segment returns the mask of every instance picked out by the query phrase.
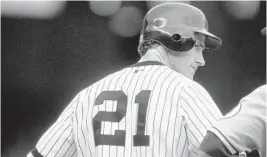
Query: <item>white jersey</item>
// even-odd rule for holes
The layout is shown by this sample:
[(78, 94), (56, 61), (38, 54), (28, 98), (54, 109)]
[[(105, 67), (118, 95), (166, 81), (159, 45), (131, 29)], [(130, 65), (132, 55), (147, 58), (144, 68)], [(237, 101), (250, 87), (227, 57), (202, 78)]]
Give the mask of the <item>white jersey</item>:
[(216, 123), (215, 126), (209, 130), (214, 133), (224, 144), (227, 148), (232, 154), (244, 152), (250, 152), (253, 150), (258, 150), (259, 148), (262, 157), (266, 157), (266, 104), (266, 95), (267, 85), (263, 85), (255, 90), (244, 98), (240, 100), (239, 104), (231, 111), (221, 120)]
[(151, 61), (141, 62), (110, 75), (81, 91), (66, 108), (57, 120), (40, 139), (35, 147), (27, 156), (69, 157), (73, 156), (82, 157), (184, 157), (193, 156), (194, 152), (190, 152), (192, 147), (198, 147), (205, 135), (207, 128), (211, 127), (215, 121), (222, 117), (222, 114), (206, 90), (197, 83), (170, 69), (159, 62)]

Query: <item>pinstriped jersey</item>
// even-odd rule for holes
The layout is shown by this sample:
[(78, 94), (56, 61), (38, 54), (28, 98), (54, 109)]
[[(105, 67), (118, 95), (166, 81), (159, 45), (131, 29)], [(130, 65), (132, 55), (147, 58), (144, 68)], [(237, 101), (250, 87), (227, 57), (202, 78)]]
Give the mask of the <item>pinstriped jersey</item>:
[(59, 157), (63, 156), (92, 157), (174, 157), (178, 156), (183, 157), (193, 156), (194, 153), (191, 148), (198, 148), (198, 147), (205, 135), (207, 128), (211, 127), (215, 121), (222, 117), (222, 114), (206, 90), (199, 84), (181, 74), (174, 71), (159, 62), (153, 61), (148, 61), (144, 62), (140, 62), (108, 76), (81, 91), (71, 102), (62, 113), (57, 120), (43, 135), (38, 142), (36, 146), (27, 156), (55, 156)]

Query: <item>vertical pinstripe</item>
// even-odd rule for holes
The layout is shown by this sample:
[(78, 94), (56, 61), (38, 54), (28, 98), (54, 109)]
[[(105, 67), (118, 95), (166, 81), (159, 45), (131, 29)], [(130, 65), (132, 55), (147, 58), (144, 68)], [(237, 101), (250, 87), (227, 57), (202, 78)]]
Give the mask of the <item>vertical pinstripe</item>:
[[(161, 136), (159, 139), (160, 148), (159, 149), (159, 155), (162, 156), (166, 156), (166, 154), (168, 147), (167, 148), (168, 143), (166, 142), (167, 140), (168, 126), (170, 119), (169, 120), (170, 116), (170, 112), (173, 105), (174, 104), (170, 104), (171, 105), (163, 105), (163, 109), (162, 112), (163, 114), (161, 119), (160, 120), (160, 132), (166, 132), (166, 134), (160, 134), (164, 137), (162, 137), (163, 141), (165, 138), (165, 142), (161, 142)], [(170, 100), (169, 102), (170, 103), (171, 99), (172, 98), (168, 99), (167, 98), (168, 96), (173, 94), (174, 93), (169, 93), (171, 88), (170, 84), (171, 86), (174, 82), (175, 84), (174, 80), (176, 77), (174, 74), (173, 77), (168, 86), (167, 87), (167, 88), (164, 101), (165, 101), (165, 103), (169, 101), (167, 100)], [(161, 154), (165, 154), (163, 155), (161, 155), (160, 151), (161, 151), (162, 148), (165, 152)], [(164, 122), (166, 123), (161, 123)], [(174, 85), (173, 87), (175, 87)], [(166, 125), (167, 123), (167, 127)]]
[[(176, 108), (174, 113), (174, 110), (171, 111), (173, 111), (171, 115), (173, 118), (174, 116), (174, 123), (171, 123), (178, 127), (173, 127), (171, 126), (170, 128), (171, 132), (173, 130), (173, 134), (169, 133), (173, 136), (169, 136), (173, 138), (168, 138), (168, 139), (171, 140), (172, 140), (169, 144), (171, 143), (171, 153), (172, 155), (170, 156), (176, 156), (176, 151), (174, 151), (173, 147), (176, 141), (177, 145), (178, 144), (180, 140), (181, 132), (182, 128), (182, 124), (179, 120), (178, 122), (180, 122), (180, 125), (178, 125), (176, 124), (178, 115), (179, 108), (177, 104), (174, 102), (179, 102), (180, 98), (180, 95), (176, 97), (174, 97), (174, 93), (180, 93), (180, 91), (176, 91), (180, 89), (178, 85), (181, 83), (179, 81), (177, 85), (176, 85), (174, 90), (172, 94), (172, 100), (171, 98), (172, 103), (172, 107), (173, 106)], [(178, 134), (175, 134), (176, 128), (178, 132), (179, 131), (179, 135), (178, 138), (175, 136), (178, 135)], [(171, 121), (168, 121), (168, 125), (170, 122)], [(172, 130), (171, 128), (173, 128)]]
[[(112, 78), (110, 83), (109, 84), (107, 88), (107, 90), (112, 90), (114, 91), (116, 87), (117, 82), (118, 82), (118, 78), (120, 78), (123, 73), (124, 75), (125, 68), (123, 71), (116, 75), (115, 74), (113, 78)], [(103, 152), (105, 152), (105, 153), (106, 154), (102, 156), (109, 156), (109, 154), (111, 153), (106, 153), (108, 151), (110, 152), (110, 146), (102, 146), (102, 150), (102, 154), (104, 154)], [(104, 122), (103, 129), (104, 134), (106, 134), (105, 131), (105, 128), (108, 128), (104, 126), (108, 125), (106, 124), (111, 122), (109, 122)], [(108, 132), (107, 130), (107, 134), (113, 134), (112, 133), (110, 129)], [(108, 103), (107, 104), (106, 102), (104, 111), (108, 110), (107, 109), (107, 107), (106, 107)], [(115, 84), (114, 87), (115, 88), (112, 88), (113, 84)], [(104, 150), (104, 147), (107, 147), (107, 149), (105, 149), (105, 151)], [(115, 101), (111, 102), (114, 103), (114, 102)], [(115, 81), (116, 83), (114, 83)], [(112, 128), (111, 126), (110, 128)]]
[[(122, 76), (125, 75), (125, 71), (129, 70), (127, 69), (125, 69), (120, 75), (118, 79), (117, 78), (116, 83), (113, 90), (117, 90), (117, 84), (121, 79)], [(112, 111), (113, 111), (117, 110), (113, 108), (116, 106), (114, 104), (114, 100), (112, 103)], [(111, 131), (116, 129), (113, 129), (112, 124), (111, 122), (110, 133), (111, 133), (113, 132)], [(116, 157), (117, 155), (117, 145), (116, 147)], [(109, 147), (109, 152), (110, 152), (110, 148), (112, 147)], [(109, 155), (113, 153), (111, 153), (107, 154)], [(115, 152), (115, 149), (114, 150)]]
[[(168, 74), (163, 75), (164, 79), (163, 78), (164, 83), (161, 83), (161, 86), (159, 87), (158, 88), (159, 93), (157, 97), (157, 103), (155, 105), (155, 109), (153, 117), (153, 121), (152, 134), (154, 138), (153, 137), (152, 150), (154, 149), (155, 150), (159, 150), (159, 148), (154, 148), (154, 145), (158, 145), (160, 144), (153, 139), (158, 138), (159, 138), (160, 134), (160, 127), (158, 128), (159, 130), (155, 135), (155, 121), (157, 113), (160, 114), (158, 117), (161, 117), (161, 109), (156, 110), (159, 106), (159, 104), (161, 108), (162, 106), (166, 104), (163, 104), (159, 103), (159, 99), (160, 97), (162, 101), (164, 97), (164, 92), (161, 96), (162, 87), (164, 87), (163, 85), (167, 82), (165, 82), (168, 77), (172, 72), (168, 71)], [(154, 152), (156, 151), (153, 151), (152, 156), (154, 156)], [(157, 84), (158, 83), (154, 84), (157, 85)], [(156, 85), (155, 88), (157, 88)], [(158, 155), (160, 155), (159, 153)]]
[[(205, 132), (221, 115), (219, 110), (205, 89), (195, 82), (178, 73), (177, 73), (165, 66), (156, 64), (144, 64), (129, 67), (108, 76), (81, 91), (66, 108), (55, 123), (51, 127), (40, 139), (36, 146), (37, 150), (43, 155), (52, 156), (59, 156), (98, 157), (102, 157), (106, 156), (111, 157), (172, 157), (176, 156), (185, 157), (191, 156), (188, 146), (197, 147), (203, 138)], [(102, 91), (123, 91), (127, 97), (127, 102), (126, 115), (118, 122), (101, 121), (101, 134), (110, 135), (114, 135), (115, 130), (125, 130), (125, 146), (107, 145), (101, 145), (95, 146), (94, 136), (93, 119), (96, 114), (100, 111), (109, 112), (116, 112), (117, 108), (117, 101), (105, 100), (102, 104), (95, 106), (95, 99), (99, 96)], [(144, 135), (149, 135), (149, 146), (133, 146), (133, 137), (137, 132), (137, 119), (139, 104), (135, 104), (136, 95), (145, 89), (151, 91), (148, 101), (144, 126)]]
[[(128, 91), (132, 81), (133, 81), (134, 74), (132, 73), (130, 73), (128, 77), (127, 75), (127, 77), (129, 81), (128, 86), (127, 84), (127, 80), (124, 87), (124, 85), (122, 85), (122, 91), (126, 91), (126, 93), (130, 93)], [(127, 156), (125, 151), (130, 149), (126, 148), (128, 145), (133, 145), (130, 143), (131, 144), (127, 144), (127, 139), (126, 137), (125, 142), (126, 146), (125, 146), (123, 154), (123, 156)], [(127, 130), (127, 117), (126, 115), (125, 121), (125, 125), (124, 129)], [(133, 72), (134, 71), (139, 69), (133, 68)], [(127, 111), (128, 113), (129, 106), (127, 107)], [(126, 135), (127, 137), (127, 133), (126, 131)], [(124, 89), (125, 87), (126, 89), (127, 90)]]
[[(149, 72), (147, 75), (146, 79), (147, 78), (146, 80), (145, 78), (143, 85), (144, 83), (144, 87), (145, 85), (147, 86), (143, 88), (147, 90), (149, 89), (151, 84), (152, 84), (151, 81), (153, 77), (157, 76), (157, 72), (159, 75), (160, 71), (159, 69), (161, 68), (160, 66), (156, 67), (156, 65), (154, 69), (154, 66)], [(144, 147), (142, 152), (141, 150), (141, 154), (145, 154), (146, 157), (147, 147), (145, 147), (145, 148)], [(149, 108), (150, 106), (148, 105), (148, 108), (146, 112), (147, 112), (147, 115), (150, 115), (148, 114), (149, 112)], [(147, 126), (145, 129), (145, 133), (147, 136)], [(150, 97), (148, 104), (151, 104), (150, 103), (151, 99)], [(146, 123), (147, 121), (147, 117), (149, 116), (146, 116)], [(145, 149), (145, 151), (144, 150)]]
[[(149, 70), (147, 67), (147, 69), (148, 69), (144, 76), (144, 78), (143, 82), (141, 86), (141, 90), (147, 90), (149, 89), (146, 88), (144, 89), (145, 79), (146, 79), (148, 74), (149, 74), (149, 71), (150, 73), (153, 68), (153, 66), (150, 66)], [(141, 150), (141, 146), (139, 149), (140, 154), (139, 154), (140, 157), (142, 155)], [(138, 109), (136, 109), (136, 114), (138, 111)], [(137, 132), (137, 129), (134, 131)], [(146, 67), (144, 68), (146, 69)], [(137, 149), (135, 150), (137, 151)], [(135, 153), (137, 154), (137, 152)], [(150, 76), (150, 78), (151, 78), (151, 77)], [(138, 155), (137, 155), (137, 156), (138, 156)]]
[[(73, 143), (72, 121), (73, 109), (76, 105), (78, 102), (80, 95), (79, 97), (79, 93), (73, 100), (67, 108), (65, 109), (57, 120), (48, 130), (41, 138), (38, 142), (36, 146), (37, 150), (40, 151), (41, 154), (45, 156), (61, 156), (65, 153), (65, 156), (70, 156), (74, 153), (76, 149), (72, 143)], [(65, 152), (63, 151), (61, 150), (65, 150)]]
[[(107, 85), (105, 83), (104, 85), (100, 91), (98, 95), (97, 93), (98, 96), (102, 91), (108, 91), (110, 86), (113, 81), (115, 81), (115, 80), (114, 78), (118, 75), (110, 75), (110, 77), (109, 81)], [(98, 110), (97, 112), (101, 111), (105, 111), (106, 109), (106, 103), (108, 102), (104, 103), (102, 104), (104, 105), (98, 105)], [(98, 156), (107, 156), (103, 153), (104, 151), (103, 150), (105, 146), (101, 145), (103, 146), (99, 146), (98, 148), (98, 152), (100, 152), (102, 153)], [(105, 122), (101, 124), (102, 126), (101, 134), (104, 134), (105, 128), (105, 124), (104, 124)]]
[[(45, 146), (44, 141), (46, 141), (48, 137), (55, 128), (60, 124), (61, 124), (61, 123), (64, 119), (62, 118), (57, 120), (60, 122), (58, 123), (56, 123), (51, 126), (51, 128), (49, 128), (49, 129), (41, 138), (38, 142), (37, 144), (37, 148), (38, 146), (40, 150), (41, 149), (42, 151)], [(62, 113), (62, 115), (66, 115), (64, 114), (73, 106), (68, 106)]]
[[(84, 157), (83, 151), (82, 150), (81, 145), (85, 143), (81, 143), (81, 140), (83, 140), (83, 138), (77, 138), (77, 136), (75, 136), (76, 141), (77, 140), (76, 144), (77, 142), (77, 150), (82, 153), (79, 155), (82, 157)], [(74, 125), (74, 132), (78, 135), (79, 133), (79, 129), (78, 131), (79, 127), (78, 124), (79, 114), (76, 114), (74, 116), (75, 120)], [(78, 112), (77, 107), (82, 103), (81, 99), (83, 98), (80, 98), (78, 102), (78, 106), (77, 104), (75, 110), (76, 113)], [(80, 95), (82, 94), (81, 92)]]
[[(133, 91), (129, 93), (136, 93), (136, 94), (133, 94), (131, 96), (130, 102), (133, 102), (134, 98), (135, 95), (137, 94), (136, 90), (137, 91), (138, 90), (137, 86), (137, 82), (138, 83), (142, 73), (138, 72), (136, 72), (138, 73), (133, 75), (139, 75), (134, 77), (137, 79), (135, 81), (133, 76), (134, 83), (128, 85), (130, 86), (129, 87), (133, 84)], [(133, 124), (134, 121), (132, 120), (134, 119), (133, 116), (137, 114), (132, 112), (131, 111), (135, 110), (133, 108), (134, 105), (132, 105), (128, 107), (131, 109), (130, 113), (132, 114), (128, 117), (132, 117), (129, 119), (131, 119), (130, 124)], [(130, 147), (131, 151), (130, 149), (130, 156), (132, 156), (132, 147)], [(133, 125), (129, 125), (131, 126), (130, 130), (133, 130)], [(130, 131), (131, 135), (132, 138), (133, 135), (133, 131)], [(132, 141), (129, 143), (133, 143), (132, 140), (134, 139), (130, 138), (128, 139)], [(137, 71), (139, 71), (141, 67), (140, 68), (139, 66)]]
[[(155, 90), (155, 87), (157, 83), (157, 82), (160, 77), (165, 71), (165, 69), (161, 68), (160, 68), (155, 72), (157, 73), (153, 73), (153, 75), (151, 77), (152, 81), (151, 79), (150, 82), (148, 85), (147, 89), (151, 89), (151, 86), (153, 86), (152, 91), (156, 91)], [(149, 123), (150, 112), (151, 110), (150, 108), (152, 105), (150, 105), (153, 99), (152, 100), (153, 96), (153, 94), (156, 92), (153, 92), (151, 95), (150, 101), (149, 101), (148, 105), (147, 114), (146, 121), (147, 125), (145, 129), (146, 129), (145, 132), (146, 134), (150, 134), (148, 132), (148, 128), (152, 128), (152, 126), (148, 126), (148, 124), (152, 124), (154, 123)], [(155, 142), (152, 142), (152, 147), (148, 147), (151, 148), (150, 153), (154, 153), (153, 152), (153, 143)], [(146, 156), (148, 156), (147, 152), (147, 148), (146, 146), (145, 151)], [(157, 105), (157, 103), (153, 104), (155, 103), (152, 104), (155, 105)], [(154, 96), (156, 99), (157, 97)], [(156, 77), (156, 81), (155, 79)], [(153, 154), (149, 154), (151, 155)]]

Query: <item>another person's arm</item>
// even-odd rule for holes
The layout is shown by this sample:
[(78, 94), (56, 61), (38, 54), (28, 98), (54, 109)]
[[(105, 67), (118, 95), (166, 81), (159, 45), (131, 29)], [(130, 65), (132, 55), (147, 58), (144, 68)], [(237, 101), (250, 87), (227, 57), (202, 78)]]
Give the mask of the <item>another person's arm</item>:
[(238, 154), (244, 152), (250, 153), (254, 153), (254, 150), (260, 150), (262, 157), (266, 157), (266, 85), (260, 87), (255, 90), (250, 94), (242, 99), (241, 100), (238, 105), (221, 120), (216, 123), (208, 132), (201, 145), (200, 144), (200, 149), (210, 155), (216, 154), (216, 157)]

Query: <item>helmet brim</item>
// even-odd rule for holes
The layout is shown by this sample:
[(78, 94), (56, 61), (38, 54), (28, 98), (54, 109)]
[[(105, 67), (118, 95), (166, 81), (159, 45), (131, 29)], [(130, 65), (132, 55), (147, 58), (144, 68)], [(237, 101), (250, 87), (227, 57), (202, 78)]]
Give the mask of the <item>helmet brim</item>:
[(212, 34), (204, 29), (202, 30), (197, 30), (194, 32), (200, 33), (206, 35), (205, 47), (209, 49), (219, 49), (222, 44), (222, 40), (218, 37)]

